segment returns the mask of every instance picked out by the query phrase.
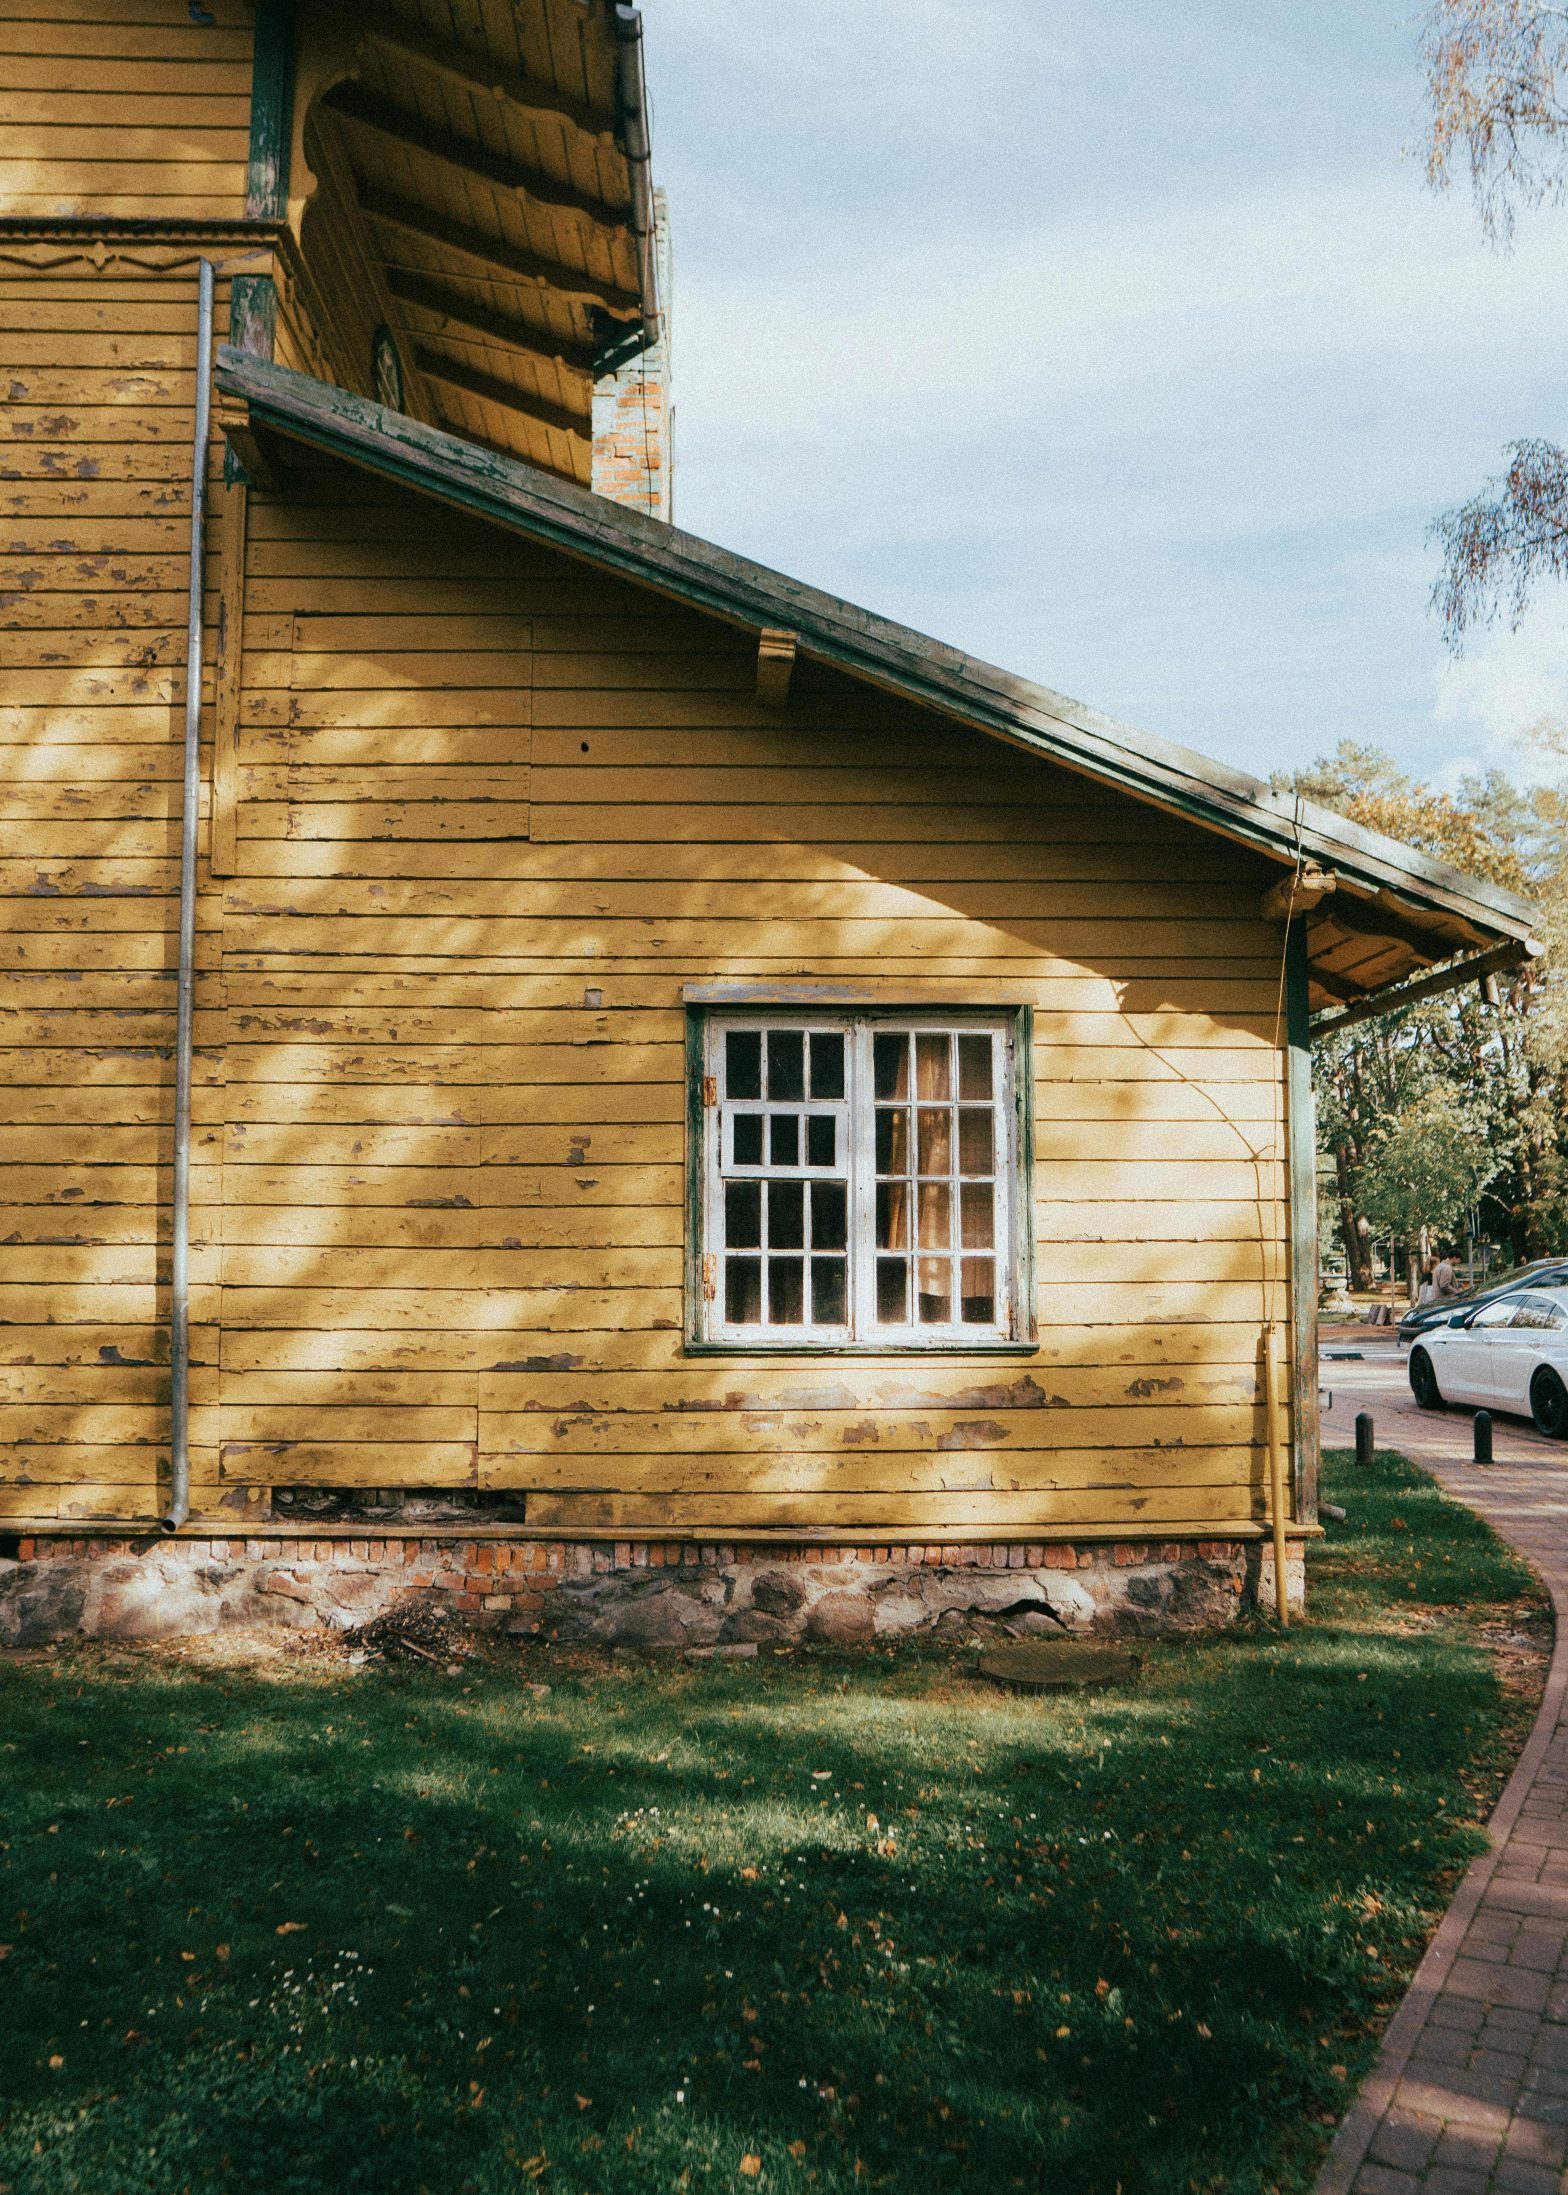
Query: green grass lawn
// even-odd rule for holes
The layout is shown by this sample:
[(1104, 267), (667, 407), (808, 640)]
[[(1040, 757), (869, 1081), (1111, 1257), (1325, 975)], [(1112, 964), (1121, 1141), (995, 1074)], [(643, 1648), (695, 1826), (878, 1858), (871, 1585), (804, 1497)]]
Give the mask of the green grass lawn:
[(1284, 1637), (1265, 1625), (1211, 1643), (1150, 1647), (1136, 1688), (1082, 1701), (1012, 1699), (972, 1679), (973, 1651), (934, 1648), (671, 1669), (504, 1651), (461, 1675), (290, 1658), (240, 1665), (132, 1649), (77, 1649), (0, 1666), (0, 2185), (23, 2195), (334, 2191), (371, 2195), (763, 2189), (1243, 2191), (1302, 2187), (1455, 1880), (1531, 1717), (1529, 1683), (1502, 1686), (1480, 1628), (1542, 1621), (1529, 1572), (1422, 1475), (1386, 1454), (1368, 1476), (1333, 1458), (1328, 1478), (1352, 1514), (1313, 1555), (1311, 1618)]

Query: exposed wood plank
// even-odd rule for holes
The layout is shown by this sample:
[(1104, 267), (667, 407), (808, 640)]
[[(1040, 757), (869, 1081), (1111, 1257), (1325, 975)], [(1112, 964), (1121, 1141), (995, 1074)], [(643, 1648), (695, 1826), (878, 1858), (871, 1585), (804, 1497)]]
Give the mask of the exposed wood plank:
[(521, 202), (574, 215), (607, 240), (620, 240), (630, 235), (628, 211), (589, 194), (563, 186), (537, 170), (524, 167), (475, 140), (438, 127), (416, 114), (405, 112), (355, 82), (337, 85), (321, 102), (346, 124), (351, 133), (364, 133), (379, 142), (449, 168)]
[[(441, 336), (457, 329), (500, 342), (538, 358), (591, 375), (595, 359), (591, 348), (556, 336), (548, 329), (489, 308), (424, 277), (392, 267), (387, 269), (386, 282), (393, 299), (422, 313), (433, 315), (447, 325), (433, 332)], [(430, 334), (417, 321), (404, 315), (397, 323), (413, 335)]]
[(550, 403), (512, 383), (477, 370), (421, 345), (413, 356), (420, 372), (430, 381), (513, 411), (537, 424), (568, 435), (580, 441), (591, 441), (592, 429), (589, 417)]
[(483, 99), (493, 100), (521, 115), (566, 122), (602, 146), (614, 145), (614, 118), (564, 94), (557, 86), (543, 83), (498, 66), (494, 55), (419, 35), (400, 21), (384, 19), (368, 27), (363, 36), (368, 43)]
[(366, 217), (381, 227), (438, 246), (511, 281), (548, 291), (567, 299), (600, 305), (611, 314), (626, 316), (641, 310), (637, 293), (598, 279), (580, 267), (569, 266), (521, 249), (488, 232), (449, 219), (421, 205), (378, 187), (361, 185), (360, 206)]

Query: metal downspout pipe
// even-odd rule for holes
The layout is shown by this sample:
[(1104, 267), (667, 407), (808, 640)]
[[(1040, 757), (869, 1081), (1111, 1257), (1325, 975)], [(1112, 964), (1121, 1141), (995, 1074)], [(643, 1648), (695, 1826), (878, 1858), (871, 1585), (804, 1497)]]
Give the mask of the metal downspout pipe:
[(200, 744), (203, 665), (203, 562), (211, 401), (214, 271), (211, 261), (200, 261), (193, 436), (187, 655), (183, 769), (175, 1069), (173, 1193), (170, 1321), (171, 1417), (171, 1491), (164, 1527), (172, 1532), (185, 1523), (189, 1513), (189, 1208), (197, 847), (200, 798)]
[(642, 51), (642, 19), (637, 8), (619, 0), (613, 12), (619, 45), (621, 133), (630, 181), (632, 226), (636, 239), (639, 280), (643, 303), (643, 348), (650, 348), (660, 339), (661, 323), (651, 170), (651, 139)]

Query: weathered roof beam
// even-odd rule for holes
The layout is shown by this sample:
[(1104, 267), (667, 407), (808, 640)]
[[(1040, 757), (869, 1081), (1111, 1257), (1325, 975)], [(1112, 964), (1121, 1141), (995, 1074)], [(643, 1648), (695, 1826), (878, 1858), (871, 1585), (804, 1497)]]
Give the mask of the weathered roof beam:
[(364, 42), (482, 98), (488, 98), (527, 118), (564, 122), (607, 145), (614, 143), (613, 119), (552, 88), (499, 68), (487, 55), (421, 36), (399, 24), (382, 22), (364, 32)]
[(1368, 994), (1342, 1008), (1326, 1012), (1313, 1020), (1312, 1033), (1316, 1038), (1442, 994), (1467, 983), (1513, 967), (1536, 956), (1541, 950), (1534, 940), (1511, 941), (1437, 971), (1418, 980), (1398, 983)]
[(418, 370), (431, 381), (516, 412), (537, 424), (585, 440), (592, 439), (589, 419), (521, 389), (511, 383), (483, 373), (425, 349), (417, 349), (414, 362)]
[(636, 292), (597, 280), (581, 268), (569, 267), (518, 248), (502, 239), (448, 220), (426, 208), (373, 188), (361, 187), (360, 210), (374, 223), (455, 253), (513, 282), (551, 291), (566, 299), (598, 304), (608, 312), (622, 317), (636, 314), (641, 307)]
[(1325, 991), (1333, 999), (1342, 1004), (1353, 1003), (1368, 995), (1367, 987), (1358, 983), (1351, 977), (1327, 970), (1314, 963), (1308, 968), (1311, 983)]
[(629, 213), (552, 180), (471, 139), (432, 124), (381, 99), (352, 82), (337, 86), (322, 102), (350, 126), (417, 156), (424, 156), (482, 182), (518, 200), (579, 216), (611, 240), (630, 236)]
[(500, 342), (561, 366), (591, 373), (595, 354), (591, 346), (574, 343), (513, 317), (493, 311), (431, 280), (391, 267), (384, 274), (392, 299), (443, 320), (451, 330), (462, 329), (474, 336)]
[[(1370, 898), (1346, 892), (1337, 897), (1328, 917), (1335, 926), (1358, 938), (1404, 945), (1430, 960), (1436, 951), (1452, 950), (1453, 940), (1440, 929), (1424, 925), (1399, 913), (1382, 898)], [(1470, 930), (1468, 942), (1479, 945), (1485, 942), (1478, 932)]]

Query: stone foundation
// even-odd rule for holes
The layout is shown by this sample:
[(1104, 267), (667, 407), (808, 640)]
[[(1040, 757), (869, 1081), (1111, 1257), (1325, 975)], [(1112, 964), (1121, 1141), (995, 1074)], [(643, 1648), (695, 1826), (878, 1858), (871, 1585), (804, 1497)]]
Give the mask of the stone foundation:
[[(675, 1652), (809, 1640), (848, 1644), (927, 1630), (1152, 1634), (1213, 1630), (1273, 1600), (1273, 1550), (1259, 1541), (791, 1547), (447, 1537), (354, 1538), (100, 1537), (55, 1535), (20, 1539), (0, 1565), (0, 1645), (33, 1645), (70, 1638), (163, 1639), (227, 1632), (260, 1634), (357, 1625), (407, 1599), (427, 1600), (474, 1626), (544, 1639)], [(1299, 1607), (1305, 1584), (1300, 1542), (1287, 1561), (1291, 1602)]]

